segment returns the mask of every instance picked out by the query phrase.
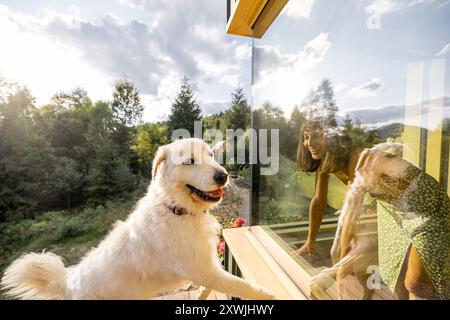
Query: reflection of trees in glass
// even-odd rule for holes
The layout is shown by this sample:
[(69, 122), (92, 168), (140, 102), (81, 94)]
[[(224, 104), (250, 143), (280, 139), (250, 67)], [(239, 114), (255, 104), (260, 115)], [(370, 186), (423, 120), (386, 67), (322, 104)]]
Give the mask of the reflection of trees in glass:
[(326, 152), (324, 156), (320, 161), (311, 159), (310, 161), (317, 162), (312, 166), (316, 169), (320, 165), (322, 171), (331, 172), (335, 172), (341, 170), (346, 167), (350, 154), (366, 147), (370, 147), (379, 140), (376, 131), (367, 129), (360, 124), (358, 120), (351, 119), (348, 114), (342, 123), (338, 123), (337, 117), (338, 107), (334, 97), (333, 87), (331, 83), (328, 79), (324, 79), (318, 87), (310, 92), (303, 102), (300, 109), (304, 116), (305, 120), (300, 130), (298, 145), (297, 159), (299, 161), (299, 168), (303, 171), (311, 171), (310, 165), (306, 165), (308, 157), (309, 150), (303, 146), (303, 133), (307, 132), (316, 137), (325, 139)]
[(324, 79), (316, 90), (311, 90), (302, 103), (301, 108), (307, 121), (315, 126), (331, 129), (337, 127), (337, 120), (336, 116), (338, 109), (334, 96), (334, 92), (331, 83), (328, 79)]
[(375, 144), (379, 142), (380, 138), (377, 130), (369, 130), (360, 125), (359, 120), (354, 121), (347, 115), (343, 122), (341, 132), (344, 137), (350, 142), (350, 147), (352, 150), (364, 147), (370, 147)]
[[(267, 177), (261, 177), (260, 184), (260, 208), (261, 220), (270, 223), (285, 221), (299, 221), (306, 218), (310, 199), (314, 188), (314, 177), (298, 172), (296, 166), (297, 148), (302, 146), (301, 129), (308, 126), (312, 129), (319, 131), (328, 140), (329, 160), (338, 164), (337, 167), (345, 166), (351, 152), (365, 147), (369, 147), (381, 141), (376, 130), (370, 130), (348, 116), (340, 121), (337, 114), (339, 109), (334, 95), (333, 86), (330, 80), (324, 79), (316, 89), (310, 91), (301, 104), (294, 107), (288, 119), (284, 114), (281, 108), (276, 107), (269, 102), (264, 103), (259, 109), (253, 111), (254, 127), (258, 129), (264, 128), (269, 129), (275, 128), (280, 130), (280, 170), (275, 176)], [(346, 187), (339, 181), (331, 178), (330, 189), (336, 190), (330, 195), (329, 203), (333, 203), (337, 209), (342, 202)], [(333, 208), (328, 207), (327, 214), (334, 212)]]
[(324, 79), (316, 91), (317, 101), (321, 107), (324, 113), (326, 126), (331, 127), (336, 127), (337, 125), (336, 114), (338, 110), (334, 97), (334, 93), (332, 88), (331, 83), (328, 79)]
[(289, 134), (290, 138), (286, 140), (288, 145), (286, 151), (287, 151), (286, 155), (291, 159), (295, 161), (296, 159), (296, 152), (298, 143), (297, 138), (300, 132), (301, 127), (305, 120), (305, 115), (301, 112), (299, 107), (296, 105), (291, 113), (288, 125), (289, 127)]
[[(286, 150), (285, 145), (288, 137), (286, 137), (286, 131), (288, 127), (287, 121), (281, 108), (274, 106), (271, 102), (267, 101), (262, 105), (262, 107), (253, 111), (253, 125), (256, 130), (265, 129), (269, 130), (274, 129), (280, 130), (280, 139), (279, 143), (280, 153)], [(281, 170), (276, 176), (261, 176), (260, 186), (262, 191), (261, 195), (263, 200), (274, 201), (278, 198), (278, 189), (277, 191), (278, 180), (281, 174)], [(269, 138), (267, 148), (267, 154), (271, 154), (271, 142)]]

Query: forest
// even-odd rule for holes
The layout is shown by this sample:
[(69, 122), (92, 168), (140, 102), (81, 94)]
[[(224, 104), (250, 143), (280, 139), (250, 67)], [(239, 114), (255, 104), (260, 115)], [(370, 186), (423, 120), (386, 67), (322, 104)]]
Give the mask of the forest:
[[(252, 120), (255, 128), (280, 129), (280, 148), (283, 158), (295, 161), (298, 136), (302, 122), (308, 118), (307, 109), (311, 104), (325, 112), (330, 125), (337, 126), (336, 114), (338, 110), (330, 81), (326, 80), (293, 110), (290, 115), (285, 115), (283, 109), (268, 102), (252, 111), (242, 88), (237, 88), (232, 92), (229, 107), (221, 112), (204, 116), (188, 79), (184, 78), (172, 105), (168, 119), (162, 122), (144, 123), (143, 118), (144, 107), (138, 90), (132, 80), (122, 79), (115, 82), (110, 101), (93, 101), (84, 89), (76, 88), (68, 92), (57, 92), (46, 105), (36, 105), (34, 96), (27, 88), (5, 82), (0, 84), (0, 273), (13, 260), (24, 252), (48, 250), (65, 257), (67, 263), (75, 263), (110, 230), (115, 221), (126, 218), (138, 198), (142, 197), (150, 181), (152, 159), (159, 146), (170, 142), (172, 130), (183, 127), (193, 133), (195, 121), (201, 120), (203, 129), (218, 129), (225, 134), (226, 129), (249, 129)], [(344, 119), (343, 126), (356, 140), (374, 140), (376, 135), (348, 119)], [(234, 177), (239, 176), (250, 179), (248, 164), (226, 165)], [(282, 171), (276, 179), (285, 179)]]

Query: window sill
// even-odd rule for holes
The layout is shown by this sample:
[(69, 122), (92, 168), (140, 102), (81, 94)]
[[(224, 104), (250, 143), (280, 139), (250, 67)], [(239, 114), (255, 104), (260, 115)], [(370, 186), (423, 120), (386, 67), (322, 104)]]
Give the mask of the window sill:
[[(270, 253), (267, 248), (267, 243), (262, 243), (259, 236), (265, 234), (270, 238), (261, 226), (254, 226), (248, 227), (228, 229), (223, 230), (223, 235), (226, 242), (225, 263), (227, 271), (240, 276), (247, 280), (255, 282), (262, 286), (271, 290), (278, 299), (287, 300), (304, 300), (309, 298), (299, 288), (297, 284), (294, 282)], [(283, 254), (284, 250), (279, 247), (275, 251)], [(274, 242), (270, 245), (279, 245)], [(288, 255), (287, 259), (292, 259)], [(265, 238), (264, 241), (269, 240)]]
[[(340, 300), (335, 280), (332, 276), (322, 280), (322, 285), (312, 285), (312, 278), (324, 269), (324, 265), (314, 266), (305, 259), (297, 254), (294, 249), (303, 242), (307, 232), (307, 223), (289, 223), (269, 226), (255, 226), (222, 230), (226, 242), (225, 259), (225, 266), (227, 271), (259, 284), (273, 291), (279, 299), (294, 300), (314, 299), (325, 300)], [(323, 242), (323, 246), (329, 246), (334, 237), (337, 224), (337, 218), (323, 219), (320, 236), (315, 241)], [(347, 299), (358, 300), (363, 297), (363, 288), (354, 275), (348, 275), (345, 279), (345, 292)], [(383, 284), (380, 289), (376, 290), (373, 299), (380, 300), (391, 300), (396, 298)], [(376, 216), (368, 215), (361, 219), (360, 224), (376, 224)], [(290, 239), (296, 238), (295, 242), (287, 243), (281, 236), (290, 233), (295, 236)]]

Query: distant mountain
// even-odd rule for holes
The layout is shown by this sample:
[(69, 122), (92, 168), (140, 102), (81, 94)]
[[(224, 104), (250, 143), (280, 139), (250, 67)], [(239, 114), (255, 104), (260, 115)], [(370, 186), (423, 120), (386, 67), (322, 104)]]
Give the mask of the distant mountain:
[(379, 137), (385, 140), (385, 139), (390, 138), (394, 138), (398, 137), (402, 134), (404, 125), (400, 123), (393, 123), (391, 124), (385, 125), (374, 129), (378, 134)]
[[(394, 105), (392, 106), (385, 106), (373, 109), (356, 109), (345, 112), (342, 117), (338, 117), (338, 120), (342, 121), (347, 114), (354, 121), (358, 120), (362, 124), (377, 127), (391, 123), (395, 123), (399, 124), (404, 123), (405, 105)], [(425, 110), (424, 114), (427, 115), (432, 114), (436, 104), (441, 102), (437, 99), (425, 100), (421, 102)], [(444, 114), (446, 117), (450, 117), (450, 97), (443, 97)], [(420, 124), (418, 119), (413, 119), (413, 124), (421, 126)]]
[(372, 109), (360, 109), (352, 110), (345, 113), (354, 121), (358, 120), (361, 124), (372, 125), (379, 123), (398, 122), (402, 122), (404, 117), (404, 106), (384, 106), (380, 108)]

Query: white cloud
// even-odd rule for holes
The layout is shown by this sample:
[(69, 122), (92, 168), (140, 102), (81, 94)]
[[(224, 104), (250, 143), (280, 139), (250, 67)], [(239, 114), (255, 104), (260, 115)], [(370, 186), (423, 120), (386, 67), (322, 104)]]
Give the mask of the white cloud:
[[(325, 55), (330, 48), (332, 43), (328, 39), (328, 33), (324, 33), (322, 32), (315, 38), (306, 44), (304, 50), (304, 62), (309, 66), (314, 65), (320, 62), (324, 59)], [(301, 60), (297, 62), (302, 63)]]
[(219, 79), (219, 82), (228, 86), (231, 88), (235, 88), (239, 86), (242, 86), (242, 83), (239, 74), (235, 73), (236, 74), (227, 74), (223, 76)]
[(283, 10), (283, 14), (289, 17), (296, 18), (309, 18), (310, 15), (312, 11), (312, 8), (316, 0), (290, 0), (286, 5), (284, 9)]
[(252, 48), (250, 44), (249, 43), (245, 43), (236, 47), (235, 52), (236, 59), (239, 61), (242, 61), (247, 60), (251, 58)]
[(373, 15), (380, 16), (384, 14), (400, 10), (403, 6), (404, 4), (400, 3), (395, 0), (375, 0), (369, 5), (365, 7), (366, 12), (369, 14)]
[(205, 115), (209, 115), (218, 113), (222, 111), (223, 111), (230, 106), (231, 101), (229, 100), (225, 100), (221, 99), (223, 100), (207, 100), (199, 101), (200, 104), (202, 108), (204, 116)]
[(441, 3), (438, 7), (439, 8), (441, 8), (445, 6), (450, 4), (450, 0), (446, 0), (446, 1)]
[(208, 42), (210, 46), (221, 52), (228, 52), (232, 57), (223, 57), (218, 59), (217, 55), (212, 55), (208, 50), (202, 49), (195, 49), (192, 51), (194, 59), (198, 68), (202, 74), (202, 77), (207, 81), (217, 81), (230, 87), (236, 87), (239, 82), (239, 77), (238, 73), (243, 61), (251, 58), (251, 46), (247, 43), (236, 46), (236, 43), (223, 41), (222, 37), (224, 32), (216, 27), (215, 27), (200, 24), (194, 27), (194, 32), (199, 39), (203, 39)]
[(450, 43), (446, 44), (436, 55), (437, 56), (443, 56), (448, 54), (449, 52), (450, 54)]
[(170, 112), (171, 106), (176, 96), (181, 85), (181, 80), (180, 75), (173, 71), (168, 71), (168, 73), (162, 77), (159, 84), (157, 89), (157, 93), (153, 95), (145, 94), (141, 94), (141, 100), (142, 104), (146, 106), (144, 113), (144, 119), (159, 120), (165, 120)]
[(256, 66), (255, 77), (255, 81), (257, 85), (261, 82), (273, 82), (271, 77), (281, 72), (290, 71), (298, 72), (302, 70), (306, 70), (310, 69), (323, 60), (326, 54), (331, 47), (331, 43), (328, 39), (328, 33), (321, 33), (306, 44), (301, 51), (294, 53), (283, 53), (278, 47), (272, 46), (262, 46), (255, 48), (255, 62)]
[(0, 37), (2, 41), (2, 48), (0, 52), (0, 76), (17, 81), (21, 84), (27, 85), (40, 104), (46, 102), (56, 91), (72, 89), (77, 86), (85, 88), (93, 99), (110, 99), (113, 81), (125, 76), (134, 81), (143, 96), (143, 101), (146, 106), (145, 119), (160, 118), (159, 110), (170, 106), (169, 99), (161, 85), (169, 86), (171, 94), (180, 87), (170, 85), (178, 82), (185, 75), (189, 77), (194, 88), (200, 84), (220, 84), (225, 88), (233, 89), (239, 84), (242, 65), (252, 57), (248, 39), (227, 36), (224, 31), (223, 6), (209, 0), (199, 0), (188, 2), (184, 0), (161, 1), (117, 0), (120, 4), (132, 7), (140, 12), (141, 17), (144, 21), (106, 14), (91, 20), (85, 20), (79, 7), (72, 5), (62, 12), (46, 10), (39, 15), (23, 14), (0, 4)]
[(441, 5), (448, 0), (371, 0), (370, 4), (365, 7), (365, 11), (371, 15), (379, 16), (413, 7), (418, 5), (436, 3), (440, 3)]
[(408, 5), (410, 7), (421, 4), (427, 4), (432, 3), (437, 1), (435, 0), (413, 0), (409, 2)]
[(338, 83), (333, 84), (333, 89), (335, 93), (337, 93), (341, 92), (347, 88), (348, 86), (348, 85), (342, 82), (338, 82)]
[(375, 96), (380, 88), (382, 87), (384, 83), (378, 78), (372, 78), (371, 81), (362, 84), (356, 87), (354, 87), (348, 90), (348, 94), (350, 97), (357, 98), (366, 98)]
[(310, 41), (306, 43), (302, 50), (292, 53), (282, 52), (278, 47), (268, 46), (256, 47), (254, 60), (255, 66), (253, 93), (255, 99), (255, 106), (259, 106), (267, 100), (277, 103), (283, 108), (287, 115), (290, 113), (294, 105), (299, 104), (303, 99), (309, 90), (313, 88), (318, 84), (316, 80), (308, 76), (308, 72), (321, 63), (325, 59), (326, 53), (331, 49), (331, 43), (328, 39), (328, 33), (321, 33)]
[(47, 102), (56, 91), (68, 90), (81, 85), (86, 88), (94, 99), (100, 99), (111, 93), (110, 84), (112, 79), (97, 70), (84, 61), (82, 52), (74, 47), (58, 40), (50, 38), (40, 31), (43, 22), (21, 14), (13, 14), (6, 6), (0, 6), (0, 35), (3, 45), (0, 51), (0, 75), (5, 78), (13, 80), (31, 89), (39, 104)]

